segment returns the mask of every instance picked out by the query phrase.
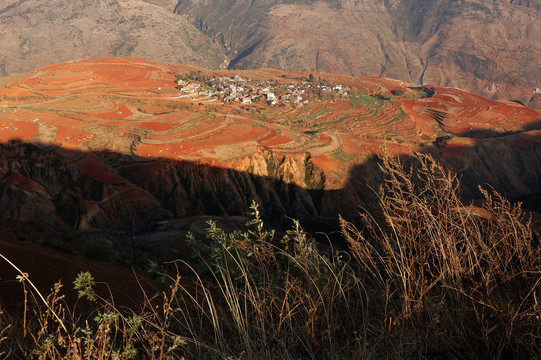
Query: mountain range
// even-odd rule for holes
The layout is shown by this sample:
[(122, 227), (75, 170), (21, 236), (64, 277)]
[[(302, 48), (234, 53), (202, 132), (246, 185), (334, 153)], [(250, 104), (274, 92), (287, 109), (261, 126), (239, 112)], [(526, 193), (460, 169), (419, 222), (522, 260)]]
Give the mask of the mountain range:
[(146, 2), (139, 0), (117, 0), (69, 1), (45, 0), (37, 4), (28, 0), (1, 0), (0, 5), (0, 45), (3, 50), (0, 56), (0, 74), (5, 75), (29, 70), (55, 62), (102, 56), (137, 56), (160, 61), (198, 64), (212, 68), (246, 69), (269, 68), (288, 70), (337, 73), (356, 76), (380, 76), (413, 83), (463, 88), (494, 99), (513, 99), (535, 107), (541, 107), (541, 100), (532, 90), (541, 87), (541, 0), (449, 0), (324, 0), (314, 1), (280, 0), (157, 0)]

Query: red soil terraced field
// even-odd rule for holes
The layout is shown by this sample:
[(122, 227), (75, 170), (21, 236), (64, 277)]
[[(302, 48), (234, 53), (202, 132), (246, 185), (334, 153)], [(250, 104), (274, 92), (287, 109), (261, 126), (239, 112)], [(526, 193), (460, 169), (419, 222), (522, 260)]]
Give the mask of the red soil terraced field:
[[(51, 65), (28, 73), (0, 79), (0, 141), (23, 140), (54, 148), (60, 154), (77, 160), (75, 165), (105, 181), (116, 181), (115, 177), (104, 169), (98, 158), (80, 159), (76, 150), (111, 150), (131, 156), (135, 162), (157, 157), (193, 160), (228, 166), (255, 153), (262, 146), (283, 154), (310, 153), (315, 164), (326, 172), (329, 183), (341, 181), (344, 170), (374, 153), (381, 153), (383, 148), (396, 153), (409, 152), (436, 145), (444, 149), (447, 138), (452, 153), (457, 144), (469, 144), (480, 138), (503, 137), (533, 129), (541, 120), (539, 112), (516, 103), (494, 101), (457, 89), (427, 86), (423, 87), (387, 79), (352, 77), (317, 73), (313, 74), (272, 70), (211, 71), (195, 66), (151, 62), (136, 58), (103, 58)], [(177, 89), (177, 78), (188, 73), (202, 74), (209, 78), (234, 79), (242, 84), (258, 83), (254, 91), (274, 91), (278, 98), (281, 90), (268, 90), (269, 86), (293, 89), (303, 102), (270, 104), (266, 99), (242, 104), (242, 93), (236, 101), (227, 101), (211, 91), (207, 83), (201, 81), (196, 90), (189, 92)], [(246, 84), (241, 91), (250, 91)]]

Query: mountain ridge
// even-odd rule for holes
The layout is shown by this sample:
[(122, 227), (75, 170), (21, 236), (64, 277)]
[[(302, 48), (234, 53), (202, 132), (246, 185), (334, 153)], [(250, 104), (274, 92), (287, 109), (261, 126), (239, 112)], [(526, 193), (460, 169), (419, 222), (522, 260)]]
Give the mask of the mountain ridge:
[(57, 62), (94, 57), (123, 55), (128, 56), (152, 57), (156, 60), (193, 63), (219, 68), (228, 56), (187, 21), (156, 5), (136, 0), (55, 1), (51, 0), (41, 1), (38, 5), (25, 0), (20, 1), (0, 3), (0, 45), (4, 50), (0, 57), (0, 75), (25, 71)]

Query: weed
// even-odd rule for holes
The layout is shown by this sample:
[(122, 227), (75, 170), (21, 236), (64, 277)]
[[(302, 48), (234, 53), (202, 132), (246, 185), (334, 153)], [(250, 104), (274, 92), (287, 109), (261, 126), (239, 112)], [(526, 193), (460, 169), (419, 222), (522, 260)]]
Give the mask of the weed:
[(80, 272), (74, 282), (74, 289), (78, 291), (78, 299), (85, 298), (90, 301), (97, 301), (96, 295), (93, 289), (93, 287), (95, 284), (94, 278), (92, 276), (89, 272)]
[(518, 205), (512, 205), (500, 196), (481, 189), (485, 200), (480, 211), (484, 216), (477, 215), (459, 200), (459, 180), (427, 155), (418, 155), (415, 163), (406, 168), (397, 158), (383, 157), (381, 170), (387, 177), (379, 192), (383, 221), (378, 222), (368, 215), (364, 215), (365, 227), (359, 230), (342, 220), (342, 227), (363, 276), (363, 281), (371, 291), (371, 304), (384, 315), (373, 328), (380, 332), (376, 338), (384, 339), (382, 350), (388, 351), (388, 345), (393, 344), (394, 357), (429, 357), (438, 354), (447, 357), (531, 358), (539, 350), (540, 336), (539, 325), (540, 309), (536, 299), (541, 281), (541, 254), (525, 216)]

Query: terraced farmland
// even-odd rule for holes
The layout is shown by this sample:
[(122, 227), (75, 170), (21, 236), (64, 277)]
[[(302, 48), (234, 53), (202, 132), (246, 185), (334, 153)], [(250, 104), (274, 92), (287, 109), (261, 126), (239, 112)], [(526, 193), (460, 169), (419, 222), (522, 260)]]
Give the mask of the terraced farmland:
[(541, 120), (538, 112), (516, 103), (493, 101), (461, 90), (437, 87), (420, 88), (410, 84), (380, 78), (358, 78), (326, 74), (316, 74), (318, 78), (347, 87), (349, 92), (329, 96), (308, 92), (304, 93), (305, 101), (301, 107), (291, 104), (271, 105), (264, 101), (246, 104), (239, 102), (225, 102), (202, 91), (183, 92), (177, 89), (177, 74), (197, 71), (209, 76), (232, 77), (251, 79), (309, 87), (308, 74), (269, 70), (237, 71), (211, 71), (192, 66), (151, 62), (136, 58), (103, 58), (51, 65), (29, 73), (0, 79), (0, 140), (4, 142), (18, 140), (33, 142), (53, 149), (91, 171), (101, 172), (98, 159), (82, 159), (77, 156), (78, 150), (110, 150), (124, 154), (136, 162), (162, 158), (193, 160), (235, 167), (263, 147), (281, 154), (310, 153), (313, 162), (326, 172), (328, 183), (339, 184), (346, 170), (371, 154), (381, 152), (383, 147), (392, 152), (410, 152), (437, 145), (445, 149), (445, 139), (453, 139), (449, 143), (466, 143), (468, 138), (488, 138), (523, 131)]

